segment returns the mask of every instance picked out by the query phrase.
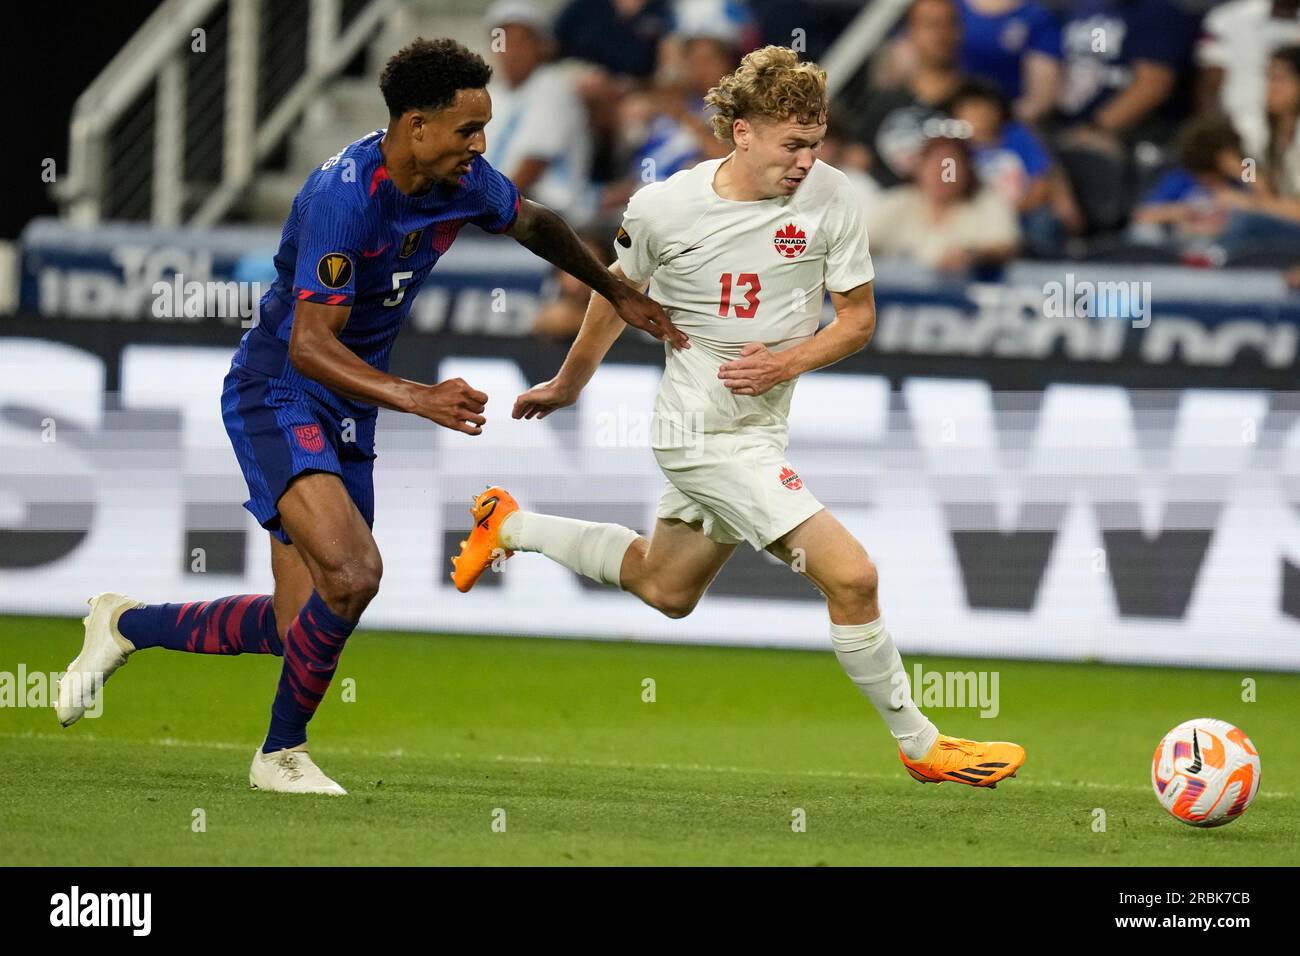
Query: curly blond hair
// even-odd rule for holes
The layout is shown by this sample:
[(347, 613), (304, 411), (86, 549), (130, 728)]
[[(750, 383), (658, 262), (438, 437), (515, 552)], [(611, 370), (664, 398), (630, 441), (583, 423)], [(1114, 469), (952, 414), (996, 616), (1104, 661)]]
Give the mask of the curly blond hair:
[(733, 142), (733, 124), (736, 119), (763, 119), (777, 123), (793, 117), (802, 124), (815, 125), (826, 121), (828, 110), (826, 73), (813, 62), (799, 62), (797, 54), (789, 48), (770, 45), (747, 54), (734, 72), (724, 77), (705, 95), (705, 102), (716, 111), (710, 120), (714, 134), (720, 141)]

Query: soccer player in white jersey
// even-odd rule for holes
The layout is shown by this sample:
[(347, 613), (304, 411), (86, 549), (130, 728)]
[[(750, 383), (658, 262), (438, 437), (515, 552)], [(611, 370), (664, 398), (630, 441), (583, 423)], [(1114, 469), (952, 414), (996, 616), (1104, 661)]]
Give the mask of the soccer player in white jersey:
[[(1004, 742), (978, 742), (942, 735), (912, 701), (904, 667), (878, 607), (876, 569), (863, 547), (817, 499), (785, 457), (792, 390), (799, 375), (831, 364), (865, 347), (874, 329), (873, 269), (859, 200), (846, 175), (815, 158), (826, 131), (826, 73), (786, 48), (771, 46), (752, 52), (708, 94), (716, 136), (735, 145), (732, 153), (642, 188), (632, 197), (615, 241), (617, 276), (658, 301), (690, 341), (686, 349), (669, 346), (652, 427), (654, 455), (668, 480), (650, 541), (626, 527), (527, 512), (500, 486), (485, 489), (471, 505), (474, 526), (453, 562), (456, 587), (466, 592), (501, 553), (538, 552), (593, 580), (630, 592), (673, 619), (689, 614), (739, 542), (765, 550), (794, 565), (824, 593), (828, 605), (831, 641), (844, 670), (873, 704), (897, 740), (903, 764), (916, 780), (988, 787), (1015, 773), (1026, 757), (1021, 746)], [(574, 403), (625, 325), (605, 299), (593, 294), (583, 325), (557, 376), (517, 397), (512, 416), (532, 420)], [(824, 292), (829, 292), (836, 318), (818, 331)]]

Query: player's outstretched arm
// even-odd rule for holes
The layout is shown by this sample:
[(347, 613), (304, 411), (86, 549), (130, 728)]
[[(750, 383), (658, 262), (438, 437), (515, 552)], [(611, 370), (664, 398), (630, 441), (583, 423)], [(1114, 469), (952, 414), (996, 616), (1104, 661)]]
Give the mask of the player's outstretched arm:
[[(607, 299), (593, 292), (578, 335), (571, 346), (559, 372), (553, 379), (535, 386), (517, 398), (512, 413), (513, 418), (542, 419), (558, 408), (573, 404), (611, 347), (626, 326)], [(609, 271), (616, 280), (636, 289), (616, 263)], [(637, 291), (644, 291), (645, 283)]]
[(616, 313), (629, 325), (646, 331), (661, 341), (669, 340), (678, 348), (689, 348), (689, 342), (686, 336), (671, 323), (661, 306), (636, 289), (617, 280), (600, 263), (564, 219), (548, 208), (528, 200), (523, 200), (517, 217), (506, 233), (535, 254), (580, 280), (609, 301)]
[(792, 379), (805, 372), (832, 364), (862, 349), (869, 341), (875, 329), (876, 315), (872, 283), (868, 281), (847, 292), (830, 294), (835, 314), (834, 320), (805, 342), (779, 352), (772, 352), (760, 343), (749, 343), (742, 349), (741, 357), (719, 367), (718, 376), (733, 394), (756, 396), (764, 393), (779, 383)]
[(449, 429), (473, 435), (481, 434), (487, 395), (472, 388), (461, 379), (453, 379), (433, 386), (399, 378), (370, 366), (337, 339), (351, 312), (350, 307), (300, 301), (296, 304), (289, 349), (289, 361), (301, 374), (350, 399), (417, 415)]

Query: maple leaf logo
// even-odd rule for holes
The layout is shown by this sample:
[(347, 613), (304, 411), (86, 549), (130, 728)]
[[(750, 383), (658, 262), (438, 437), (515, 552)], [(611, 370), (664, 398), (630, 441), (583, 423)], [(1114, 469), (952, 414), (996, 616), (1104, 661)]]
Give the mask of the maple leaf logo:
[(779, 476), (782, 483), (786, 488), (793, 491), (799, 491), (802, 487), (802, 481), (796, 472), (788, 466), (783, 466)]
[(805, 232), (794, 223), (790, 223), (776, 231), (773, 242), (776, 250), (784, 258), (794, 258), (802, 254), (807, 249), (807, 240)]

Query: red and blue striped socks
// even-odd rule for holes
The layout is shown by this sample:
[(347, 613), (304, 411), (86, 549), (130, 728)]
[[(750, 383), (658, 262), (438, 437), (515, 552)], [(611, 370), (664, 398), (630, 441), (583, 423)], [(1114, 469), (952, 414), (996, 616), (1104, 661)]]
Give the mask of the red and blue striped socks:
[(138, 649), (154, 647), (204, 654), (228, 654), (255, 653), (281, 655), (283, 651), (276, 625), (272, 595), (235, 595), (210, 601), (153, 605), (125, 610), (118, 620), (118, 631)]
[(288, 629), (280, 680), (272, 708), (270, 726), (261, 752), (268, 754), (305, 743), (307, 726), (328, 689), (344, 646), (356, 625), (334, 613), (314, 589), (309, 599)]
[(307, 726), (328, 689), (345, 643), (356, 625), (333, 612), (315, 590), (290, 626), (284, 642), (278, 637), (272, 595), (237, 595), (204, 602), (151, 605), (124, 611), (118, 621), (118, 631), (137, 648), (158, 647), (203, 654), (263, 653), (283, 656), (282, 670), (263, 752), (268, 753), (305, 743)]

